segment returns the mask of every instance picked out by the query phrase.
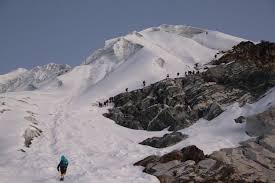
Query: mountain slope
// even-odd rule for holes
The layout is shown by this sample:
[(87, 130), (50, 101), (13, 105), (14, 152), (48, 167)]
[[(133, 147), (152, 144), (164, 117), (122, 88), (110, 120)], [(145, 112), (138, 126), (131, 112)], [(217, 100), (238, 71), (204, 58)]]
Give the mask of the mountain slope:
[[(125, 91), (125, 87), (131, 90), (142, 88), (142, 81), (146, 80), (146, 85), (164, 79), (168, 73), (171, 77), (175, 77), (178, 71), (182, 77), (186, 71), (194, 70), (194, 64), (198, 63), (202, 65), (211, 61), (219, 51), (231, 49), (234, 44), (238, 44), (242, 39), (212, 31), (184, 26), (168, 26), (164, 25), (156, 28), (150, 28), (143, 31), (131, 33), (123, 37), (107, 41), (105, 47), (95, 52), (81, 65), (74, 68), (69, 72), (53, 77), (62, 82), (61, 87), (52, 87), (52, 81), (37, 90), (33, 91), (9, 92), (0, 95), (2, 113), (0, 113), (0, 127), (1, 131), (0, 142), (0, 174), (2, 182), (47, 182), (55, 182), (58, 178), (56, 167), (61, 154), (67, 155), (70, 162), (68, 174), (64, 179), (68, 182), (126, 182), (158, 182), (157, 178), (143, 173), (140, 167), (133, 167), (133, 163), (151, 154), (161, 155), (178, 146), (174, 146), (160, 150), (137, 144), (143, 140), (153, 136), (161, 136), (168, 131), (152, 132), (132, 130), (117, 125), (112, 121), (101, 115), (107, 112), (107, 107), (99, 108), (96, 102), (105, 100), (110, 97)], [(202, 120), (184, 131), (191, 137), (179, 145), (184, 146), (190, 144), (200, 144), (203, 149), (209, 152), (225, 147), (237, 146), (239, 141), (247, 138), (242, 126), (229, 123), (233, 118), (241, 113), (242, 109), (234, 105), (218, 119), (228, 118), (221, 123), (217, 119), (212, 123)], [(24, 147), (24, 140), (22, 136), (28, 128), (39, 128), (43, 132), (32, 141), (30, 148)], [(228, 129), (226, 136), (221, 132), (223, 128)], [(203, 136), (198, 135), (199, 130), (203, 132)], [(213, 43), (213, 39), (216, 42), (222, 41), (222, 43)]]

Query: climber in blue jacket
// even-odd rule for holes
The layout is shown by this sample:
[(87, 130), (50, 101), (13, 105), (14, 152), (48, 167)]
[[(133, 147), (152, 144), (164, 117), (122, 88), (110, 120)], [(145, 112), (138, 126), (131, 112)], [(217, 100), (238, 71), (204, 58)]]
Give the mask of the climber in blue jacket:
[(64, 155), (62, 155), (61, 158), (60, 162), (57, 167), (57, 170), (60, 171), (61, 175), (61, 176), (60, 180), (64, 180), (64, 176), (66, 173), (68, 165), (68, 161)]

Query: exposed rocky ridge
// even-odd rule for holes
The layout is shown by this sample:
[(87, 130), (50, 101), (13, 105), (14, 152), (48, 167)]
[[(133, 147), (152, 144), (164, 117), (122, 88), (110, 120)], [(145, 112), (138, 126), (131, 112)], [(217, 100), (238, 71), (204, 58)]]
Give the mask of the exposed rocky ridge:
[[(157, 176), (161, 183), (198, 182), (211, 183), (209, 182), (252, 183), (268, 183), (275, 182), (275, 122), (274, 118), (275, 114), (275, 107), (274, 107), (264, 112), (247, 118), (247, 129), (251, 132), (257, 132), (260, 127), (260, 137), (243, 142), (240, 147), (223, 149), (215, 152), (209, 155), (206, 155), (200, 150), (194, 146), (189, 146), (184, 148), (180, 151), (176, 150), (162, 156), (150, 156), (134, 164), (137, 166), (141, 166), (145, 167), (144, 172)], [(258, 123), (258, 126), (253, 124)]]
[[(275, 85), (275, 48), (274, 43), (262, 42), (256, 45), (250, 42), (242, 42), (215, 62), (217, 66), (209, 69), (205, 72), (196, 74), (190, 74), (185, 77), (171, 79), (169, 78), (138, 90), (122, 93), (113, 98), (114, 106), (105, 116), (113, 120), (118, 124), (133, 129), (142, 129), (152, 131), (162, 130), (169, 127), (169, 130), (175, 131), (189, 126), (202, 117), (208, 120), (213, 119), (223, 112), (222, 106), (226, 106), (238, 101), (242, 105), (248, 102), (255, 101), (271, 87)], [(263, 56), (263, 60), (259, 59)]]
[(218, 60), (211, 62), (219, 66), (212, 68), (207, 71), (205, 76), (206, 80), (210, 81), (224, 84), (237, 85), (236, 87), (252, 92), (254, 94), (261, 94), (266, 91), (267, 88), (274, 86), (275, 82), (275, 43), (263, 41), (261, 43), (257, 44), (247, 41), (248, 42), (243, 42), (233, 47), (233, 49), (225, 54)]

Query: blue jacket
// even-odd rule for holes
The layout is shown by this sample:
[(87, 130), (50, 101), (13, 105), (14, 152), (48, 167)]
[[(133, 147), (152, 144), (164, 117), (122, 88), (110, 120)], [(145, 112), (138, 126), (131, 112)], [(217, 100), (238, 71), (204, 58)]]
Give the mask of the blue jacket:
[(62, 155), (61, 158), (60, 162), (57, 167), (58, 172), (59, 170), (59, 168), (67, 168), (68, 164), (68, 161), (64, 155)]

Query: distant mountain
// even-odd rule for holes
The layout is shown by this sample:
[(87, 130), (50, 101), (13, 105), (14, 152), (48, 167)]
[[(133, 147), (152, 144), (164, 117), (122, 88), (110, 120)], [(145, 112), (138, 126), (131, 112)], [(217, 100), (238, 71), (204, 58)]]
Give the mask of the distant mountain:
[(39, 88), (45, 84), (56, 79), (59, 76), (71, 70), (71, 67), (68, 65), (63, 65), (51, 63), (43, 66), (38, 66), (30, 70), (20, 68), (4, 75), (0, 75), (0, 93), (16, 91), (33, 90)]

